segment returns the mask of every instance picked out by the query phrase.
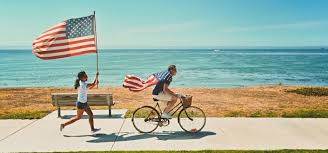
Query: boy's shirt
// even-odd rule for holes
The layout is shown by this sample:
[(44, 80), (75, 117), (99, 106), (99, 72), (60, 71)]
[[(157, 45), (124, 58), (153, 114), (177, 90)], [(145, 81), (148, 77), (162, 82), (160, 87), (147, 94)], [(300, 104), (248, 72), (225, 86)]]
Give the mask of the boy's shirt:
[(164, 84), (166, 84), (170, 85), (170, 84), (172, 81), (172, 77), (169, 71), (167, 70), (160, 72), (154, 74), (154, 75), (158, 80), (158, 81), (154, 89), (153, 90), (152, 94), (154, 95), (158, 95), (161, 92), (163, 92), (163, 88)]

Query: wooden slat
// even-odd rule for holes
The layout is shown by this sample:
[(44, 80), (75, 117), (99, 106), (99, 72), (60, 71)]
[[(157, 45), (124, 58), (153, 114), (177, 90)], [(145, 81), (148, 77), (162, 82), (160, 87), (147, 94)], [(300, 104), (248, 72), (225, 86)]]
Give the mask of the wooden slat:
[[(62, 96), (71, 95), (76, 95), (76, 96), (79, 94), (75, 93), (52, 93), (52, 95)], [(113, 95), (109, 93), (105, 94), (107, 93), (105, 93), (88, 93), (88, 95)]]
[[(88, 105), (91, 106), (108, 106), (107, 103), (89, 103), (88, 101)], [(76, 104), (74, 103), (59, 103), (60, 106), (76, 106)]]
[[(108, 101), (106, 99), (106, 97), (98, 97), (96, 98), (92, 97), (88, 97), (88, 102), (95, 101), (106, 101), (104, 102)], [(58, 101), (63, 102), (77, 101), (77, 98), (57, 98)]]
[[(108, 103), (104, 101), (89, 101), (87, 102), (91, 104), (92, 102), (92, 104), (96, 103), (99, 104), (103, 104), (108, 105)], [(74, 103), (75, 105), (76, 101), (59, 101), (61, 102), (58, 101), (59, 104), (67, 104)]]

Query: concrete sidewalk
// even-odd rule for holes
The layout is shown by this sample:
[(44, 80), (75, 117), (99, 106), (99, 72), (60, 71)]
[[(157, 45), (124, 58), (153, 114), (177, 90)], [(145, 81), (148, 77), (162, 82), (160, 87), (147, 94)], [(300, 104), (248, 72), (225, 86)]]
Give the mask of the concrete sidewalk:
[[(121, 150), (222, 150), (241, 150), (250, 149), (254, 150), (283, 149), (328, 149), (328, 119), (296, 119), (274, 118), (208, 118), (207, 123), (202, 132), (195, 134), (189, 134), (182, 131), (177, 123), (176, 119), (171, 119), (171, 124), (167, 127), (160, 127), (152, 134), (139, 134), (132, 125), (131, 120), (122, 118), (126, 110), (113, 110), (114, 118), (106, 118), (107, 110), (94, 110), (95, 118), (95, 126), (103, 129), (97, 134), (92, 136), (88, 126), (88, 120), (85, 118), (64, 129), (62, 133), (59, 130), (59, 124), (68, 119), (58, 119), (55, 112), (39, 120), (0, 120), (0, 152), (35, 152), (58, 151), (98, 151)], [(72, 117), (76, 111), (62, 111), (66, 118)]]
[(26, 127), (36, 121), (37, 120), (19, 120), (9, 119), (7, 120), (0, 120), (0, 141), (1, 141), (18, 132)]

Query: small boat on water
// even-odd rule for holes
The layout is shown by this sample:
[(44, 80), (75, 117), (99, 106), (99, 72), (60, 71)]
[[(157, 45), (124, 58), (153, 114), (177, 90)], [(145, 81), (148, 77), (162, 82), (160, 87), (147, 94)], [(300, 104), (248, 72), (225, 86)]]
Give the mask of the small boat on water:
[(216, 49), (212, 50), (215, 52), (220, 52), (222, 50)]

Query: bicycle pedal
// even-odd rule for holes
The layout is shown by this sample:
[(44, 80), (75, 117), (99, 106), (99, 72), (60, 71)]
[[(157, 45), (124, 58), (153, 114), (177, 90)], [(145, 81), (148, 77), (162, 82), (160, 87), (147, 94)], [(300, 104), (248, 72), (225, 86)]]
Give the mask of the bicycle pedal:
[(161, 127), (164, 126), (168, 126), (170, 124), (170, 120), (168, 119), (163, 119), (163, 117), (159, 123), (160, 128)]

